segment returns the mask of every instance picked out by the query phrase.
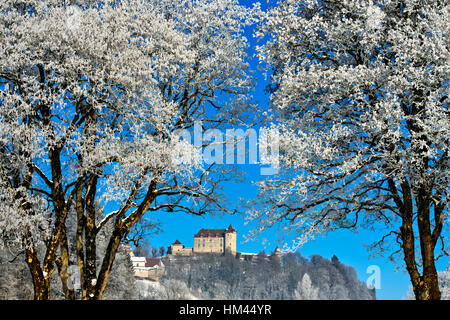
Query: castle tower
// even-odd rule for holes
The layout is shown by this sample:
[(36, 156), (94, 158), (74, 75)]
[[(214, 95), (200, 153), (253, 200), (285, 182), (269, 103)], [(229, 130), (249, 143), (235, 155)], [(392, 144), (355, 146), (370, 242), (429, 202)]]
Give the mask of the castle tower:
[(183, 250), (184, 246), (177, 240), (176, 239), (169, 247), (169, 254), (175, 255), (180, 254), (184, 251)]
[(272, 257), (281, 267), (282, 263), (282, 253), (281, 251), (277, 246), (272, 254)]
[(228, 228), (225, 232), (224, 234), (225, 240), (225, 253), (229, 253), (233, 255), (236, 255), (236, 247), (237, 231), (233, 228), (231, 224), (230, 224)]

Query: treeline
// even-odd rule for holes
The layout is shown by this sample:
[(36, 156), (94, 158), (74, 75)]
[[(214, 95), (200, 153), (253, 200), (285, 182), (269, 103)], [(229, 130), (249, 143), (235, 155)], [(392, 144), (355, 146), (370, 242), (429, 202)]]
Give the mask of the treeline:
[(144, 299), (276, 299), (285, 300), (300, 299), (341, 300), (339, 299), (366, 300), (375, 299), (375, 291), (367, 288), (366, 284), (358, 280), (355, 269), (341, 263), (335, 255), (330, 261), (318, 255), (312, 256), (309, 261), (298, 253), (283, 255), (281, 264), (275, 259), (271, 259), (264, 255), (258, 255), (254, 261), (236, 259), (232, 256), (202, 255), (191, 257), (178, 257), (174, 259), (164, 259), (166, 271), (160, 284), (139, 280), (137, 284), (139, 298)]
[(149, 257), (147, 258), (154, 257), (152, 258), (160, 257), (164, 256), (166, 252), (166, 247), (162, 246), (158, 248), (154, 247), (150, 245), (141, 245), (143, 246), (138, 246), (134, 248), (133, 253), (136, 257)]

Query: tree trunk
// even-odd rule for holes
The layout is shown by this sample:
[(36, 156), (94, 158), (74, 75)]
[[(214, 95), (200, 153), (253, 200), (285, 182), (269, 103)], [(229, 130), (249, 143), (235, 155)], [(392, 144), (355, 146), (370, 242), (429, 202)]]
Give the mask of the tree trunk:
[(44, 281), (35, 281), (36, 277), (33, 282), (34, 292), (34, 300), (50, 300), (50, 289), (48, 283), (47, 283)]
[(109, 276), (111, 272), (114, 260), (122, 238), (123, 234), (122, 228), (116, 227), (110, 239), (106, 252), (98, 277), (94, 293), (88, 298), (95, 300), (101, 300), (107, 284), (108, 282)]
[(26, 249), (26, 262), (30, 270), (32, 277), (34, 292), (34, 300), (50, 300), (50, 282), (49, 278), (45, 277), (41, 268), (39, 261), (35, 252), (32, 248)]
[(424, 263), (423, 274), (422, 276), (420, 275), (414, 255), (414, 239), (411, 225), (408, 226), (402, 225), (401, 232), (403, 245), (404, 259), (408, 273), (410, 277), (413, 287), (413, 291), (417, 300), (440, 300), (441, 293), (438, 284), (438, 278), (434, 263), (434, 254), (433, 257), (433, 263), (429, 264)]
[(97, 257), (96, 238), (97, 234), (96, 225), (96, 219), (95, 200), (97, 184), (97, 175), (93, 174), (89, 179), (88, 186), (85, 198), (85, 205), (86, 217), (84, 226), (85, 228), (85, 268), (84, 281), (83, 285), (88, 299), (94, 296), (97, 282)]
[(70, 276), (69, 273), (69, 251), (66, 231), (64, 227), (63, 237), (62, 237), (60, 249), (61, 253), (61, 256), (57, 258), (55, 262), (58, 269), (59, 276), (61, 281), (61, 283), (66, 300), (75, 300), (75, 293), (74, 288), (70, 288), (68, 284)]
[(438, 281), (437, 272), (433, 273), (425, 274), (421, 277), (421, 281), (417, 285), (413, 285), (413, 289), (415, 296), (417, 300), (441, 300), (441, 293), (439, 288)]
[(77, 264), (79, 269), (81, 290), (81, 296), (83, 300), (87, 295), (85, 284), (85, 261), (83, 237), (84, 233), (85, 224), (84, 209), (84, 205), (85, 201), (82, 195), (82, 184), (78, 184), (74, 187), (76, 188), (75, 197), (75, 207), (77, 214), (76, 244), (76, 248)]
[(435, 247), (431, 231), (430, 218), (430, 211), (429, 202), (423, 187), (421, 189), (417, 200), (418, 206), (418, 227), (421, 252), (421, 256), (423, 263), (423, 275), (418, 283), (413, 288), (417, 300), (440, 300), (441, 295), (438, 283), (438, 277), (435, 265), (435, 257), (434, 253)]
[(437, 271), (435, 267), (435, 255), (434, 257), (435, 242), (432, 236), (429, 218), (429, 208), (426, 197), (418, 197), (416, 200), (418, 213), (417, 216), (420, 245), (421, 259), (423, 262), (423, 270), (422, 275), (420, 275), (415, 255), (415, 240), (413, 228), (413, 208), (412, 193), (407, 182), (403, 182), (402, 187), (403, 197), (402, 224), (400, 231), (405, 264), (410, 277), (416, 300), (440, 300), (441, 295), (438, 283)]

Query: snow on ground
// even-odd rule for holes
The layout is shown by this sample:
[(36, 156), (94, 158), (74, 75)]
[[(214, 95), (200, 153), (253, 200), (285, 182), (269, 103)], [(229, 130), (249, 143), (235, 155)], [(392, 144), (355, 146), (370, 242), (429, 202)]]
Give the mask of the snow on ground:
[(146, 279), (136, 279), (137, 295), (138, 299), (143, 300), (160, 300), (175, 299), (198, 300), (198, 297), (197, 297), (191, 293), (184, 282), (176, 280), (168, 280), (163, 282), (163, 283)]

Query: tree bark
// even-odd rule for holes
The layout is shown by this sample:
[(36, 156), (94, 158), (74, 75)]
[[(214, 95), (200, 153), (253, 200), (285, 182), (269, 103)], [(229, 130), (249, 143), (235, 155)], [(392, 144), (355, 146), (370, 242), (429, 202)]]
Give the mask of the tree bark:
[(88, 180), (88, 187), (86, 192), (85, 211), (86, 209), (85, 230), (85, 254), (86, 261), (85, 266), (84, 285), (87, 297), (91, 297), (95, 295), (96, 284), (97, 280), (97, 257), (96, 238), (97, 234), (96, 225), (96, 220), (95, 199), (97, 184), (97, 177), (94, 173)]
[(62, 255), (55, 260), (56, 264), (61, 282), (66, 301), (67, 300), (75, 300), (75, 293), (74, 288), (70, 288), (68, 284), (70, 275), (69, 272), (69, 252), (66, 229), (65, 228), (62, 237), (60, 249)]
[(34, 292), (34, 300), (50, 300), (50, 285), (48, 280), (44, 275), (35, 251), (33, 248), (26, 248), (26, 262), (30, 270), (32, 277)]
[(426, 196), (426, 191), (421, 189), (419, 193), (417, 202), (418, 204), (418, 222), (419, 238), (421, 253), (423, 264), (423, 275), (420, 282), (413, 288), (417, 300), (440, 300), (441, 294), (438, 283), (438, 277), (435, 265), (435, 257), (434, 253), (435, 247), (431, 232), (430, 217), (430, 210), (428, 198)]
[(122, 238), (124, 234), (122, 228), (119, 224), (114, 230), (109, 242), (103, 261), (99, 274), (96, 285), (92, 294), (87, 298), (94, 300), (101, 300), (107, 284), (112, 268), (114, 260)]
[(417, 218), (418, 223), (419, 239), (421, 256), (423, 263), (422, 276), (419, 271), (416, 259), (415, 246), (415, 240), (413, 228), (413, 206), (412, 193), (408, 183), (404, 182), (402, 186), (403, 199), (402, 224), (400, 231), (405, 264), (413, 287), (413, 291), (417, 300), (440, 300), (441, 295), (438, 283), (438, 278), (437, 271), (435, 267), (435, 258), (434, 254), (435, 244), (431, 233), (429, 217), (429, 208), (426, 197), (419, 195), (416, 200), (418, 213)]

